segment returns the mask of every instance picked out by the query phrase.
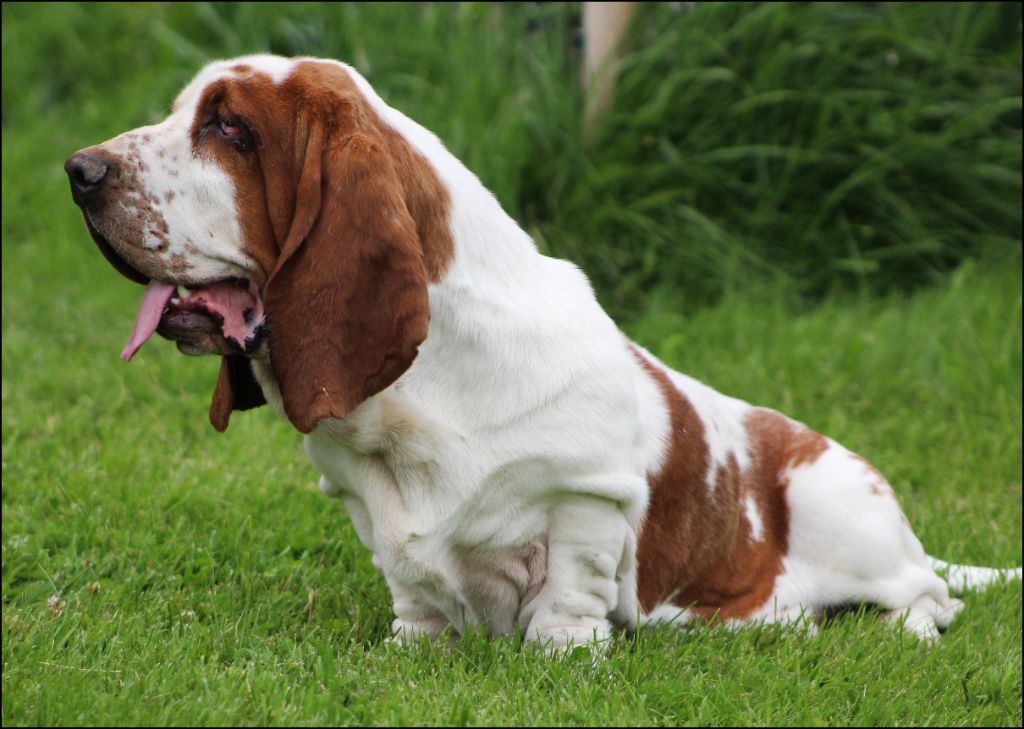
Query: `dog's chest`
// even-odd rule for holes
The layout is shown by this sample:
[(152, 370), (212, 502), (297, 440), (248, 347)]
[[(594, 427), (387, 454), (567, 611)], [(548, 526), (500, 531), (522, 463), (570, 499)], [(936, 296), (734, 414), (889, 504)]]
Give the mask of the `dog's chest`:
[(460, 630), (471, 625), (486, 625), (493, 633), (512, 633), (522, 605), (541, 588), (546, 570), (545, 524), (540, 510), (510, 513), (511, 505), (491, 503), (486, 487), (486, 470), (480, 467), (478, 444), (468, 442), (454, 429), (429, 416), (404, 397), (390, 395), (369, 400), (344, 421), (325, 421), (306, 440), (307, 454), (324, 475), (321, 490), (344, 501), (361, 541), (374, 552), (374, 564), (384, 572), (390, 584), (415, 593), (417, 599), (431, 604)]

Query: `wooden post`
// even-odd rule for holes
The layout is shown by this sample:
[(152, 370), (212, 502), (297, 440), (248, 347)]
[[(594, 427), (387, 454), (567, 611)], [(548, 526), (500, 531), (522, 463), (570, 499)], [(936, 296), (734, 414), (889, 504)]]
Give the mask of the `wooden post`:
[(622, 53), (621, 39), (636, 8), (636, 4), (632, 2), (583, 2), (584, 64), (582, 78), (588, 101), (586, 112), (588, 123), (608, 109), (613, 99), (616, 64)]

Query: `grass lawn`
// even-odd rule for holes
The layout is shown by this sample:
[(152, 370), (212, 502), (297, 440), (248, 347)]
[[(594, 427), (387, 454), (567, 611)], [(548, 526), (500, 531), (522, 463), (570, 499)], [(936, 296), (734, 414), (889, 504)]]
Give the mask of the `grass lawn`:
[[(151, 342), (130, 365), (118, 359), (143, 290), (118, 276), (96, 250), (71, 200), (61, 162), (71, 151), (163, 114), (173, 92), (219, 41), (231, 53), (290, 43), (363, 63), (382, 58), (395, 29), (361, 35), (291, 23), (285, 14), (321, 12), (311, 6), (268, 12), (266, 44), (255, 13), (223, 28), (215, 6), (105, 6), (94, 14), (77, 6), (5, 7), (2, 295), (3, 725), (244, 724), (775, 724), (1021, 725), (1022, 718), (1022, 585), (1013, 582), (964, 599), (968, 606), (937, 645), (926, 648), (863, 611), (839, 616), (811, 639), (766, 626), (736, 630), (663, 627), (620, 636), (606, 659), (594, 663), (583, 652), (546, 660), (509, 641), (467, 636), (454, 647), (387, 645), (390, 599), (340, 504), (321, 496), (298, 434), (267, 409), (235, 414), (227, 434), (215, 434), (205, 417), (218, 365), (213, 358), (185, 358), (163, 339)], [(454, 59), (416, 67), (404, 55), (376, 66), (382, 84), (472, 164), (550, 250), (573, 255), (602, 283), (620, 268), (630, 291), (598, 287), (631, 336), (670, 364), (729, 394), (784, 411), (867, 457), (888, 475), (928, 552), (949, 561), (1007, 567), (1021, 564), (1022, 372), (1021, 326), (1019, 30), (1016, 51), (1016, 104), (985, 106), (942, 139), (913, 147), (918, 131), (888, 140), (919, 162), (867, 155), (884, 169), (891, 162), (909, 176), (873, 176), (871, 165), (833, 203), (836, 220), (816, 220), (822, 244), (848, 250), (842, 263), (803, 234), (804, 219), (775, 199), (759, 207), (708, 210), (697, 196), (653, 214), (653, 199), (619, 199), (623, 179), (656, 188), (668, 172), (641, 155), (631, 171), (629, 139), (611, 159), (584, 158), (563, 125), (574, 99), (554, 109), (553, 73), (536, 75), (537, 90), (501, 108), (464, 101), (491, 88), (461, 74), (483, 10), (476, 6), (460, 12), (448, 45)], [(779, 183), (769, 158), (755, 158), (751, 175), (740, 176), (738, 147), (722, 157), (697, 159), (693, 188), (739, 174), (750, 198)], [(509, 167), (519, 147), (538, 150), (565, 135), (551, 164), (536, 174), (568, 169), (604, 193), (591, 197)], [(875, 227), (898, 217), (898, 237), (919, 236), (917, 249), (858, 249), (836, 231), (867, 236), (857, 216), (870, 210)], [(582, 251), (602, 224), (614, 228), (613, 249), (659, 241), (635, 256)], [(983, 9), (947, 42), (966, 46), (1008, 10)], [(108, 37), (125, 81), (115, 84), (83, 38)], [(802, 10), (786, 7), (752, 13), (745, 27), (758, 37)], [(133, 64), (126, 29), (157, 22), (145, 62)], [(805, 249), (781, 271), (766, 265), (788, 229)], [(446, 89), (431, 118), (431, 89), (421, 84), (428, 71), (467, 85)], [(917, 184), (941, 162), (928, 145), (949, 143), (941, 185)], [(372, 30), (376, 9), (345, 8), (347, 22)], [(481, 146), (484, 108), (493, 109), (494, 155)], [(913, 42), (917, 64), (944, 57), (928, 41)], [(795, 186), (810, 155), (775, 170)], [(907, 285), (873, 282), (873, 266)], [(956, 115), (958, 106), (931, 108), (927, 113)], [(497, 41), (480, 52), (499, 55), (507, 50)], [(75, 35), (75, 23), (92, 24), (92, 34)], [(893, 128), (903, 129), (899, 109), (890, 109)], [(809, 288), (800, 284), (806, 272), (821, 274)], [(884, 43), (907, 30), (896, 22)], [(556, 192), (531, 198), (531, 185)], [(684, 272), (698, 263), (696, 284)]]
[[(967, 608), (936, 647), (925, 648), (863, 614), (843, 616), (810, 640), (763, 628), (682, 632), (666, 627), (623, 638), (597, 667), (581, 655), (552, 661), (530, 655), (511, 640), (464, 639), (454, 650), (385, 646), (390, 616), (388, 590), (359, 545), (341, 505), (320, 495), (296, 434), (266, 410), (237, 415), (226, 435), (213, 434), (204, 416), (217, 363), (181, 357), (167, 341), (151, 344), (131, 366), (116, 360), (141, 290), (110, 271), (82, 230), (44, 241), (54, 255), (40, 258), (27, 246), (4, 250), (3, 555), (3, 718), (5, 724), (208, 724), (369, 723), (676, 724), (681, 723), (1020, 724), (1021, 715), (1021, 585), (1017, 583), (967, 598)], [(1019, 273), (968, 268), (941, 287), (904, 298), (837, 297), (805, 313), (768, 300), (737, 298), (688, 318), (656, 310), (632, 327), (632, 334), (668, 361), (730, 393), (785, 410), (869, 456), (890, 476), (926, 549), (949, 560), (1005, 566), (1021, 561), (1021, 301)]]

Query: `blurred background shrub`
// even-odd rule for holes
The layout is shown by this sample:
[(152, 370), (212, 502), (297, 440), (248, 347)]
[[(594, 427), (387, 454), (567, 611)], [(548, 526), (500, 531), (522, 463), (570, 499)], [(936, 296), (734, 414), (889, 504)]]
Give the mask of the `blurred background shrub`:
[[(356, 65), (388, 102), (432, 130), (478, 175), (548, 254), (573, 259), (589, 274), (603, 303), (619, 317), (638, 314), (655, 298), (686, 311), (741, 289), (783, 285), (798, 300), (812, 300), (835, 289), (893, 290), (935, 281), (969, 257), (1021, 266), (1021, 4), (766, 4), (656, 3), (643, 6), (634, 19), (613, 105), (597, 128), (584, 131), (579, 83), (579, 3), (419, 4), (216, 3), (186, 4), (86, 3), (3, 5), (3, 94), (4, 164), (32, 164), (31, 151), (44, 145), (56, 162), (81, 145), (163, 117), (176, 91), (209, 59), (255, 52), (328, 56)], [(5, 173), (4, 245), (22, 245), (35, 222), (5, 209), (36, 194)]]

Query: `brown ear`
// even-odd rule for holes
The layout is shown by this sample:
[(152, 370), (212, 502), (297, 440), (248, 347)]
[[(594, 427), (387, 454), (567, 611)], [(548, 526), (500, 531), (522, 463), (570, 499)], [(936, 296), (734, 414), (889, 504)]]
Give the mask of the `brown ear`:
[(213, 427), (219, 432), (224, 432), (227, 428), (230, 415), (233, 410), (245, 410), (257, 407), (266, 403), (263, 393), (252, 373), (249, 358), (239, 355), (226, 355), (221, 357), (221, 367), (217, 383), (212, 398), (209, 416)]
[(311, 432), (321, 418), (346, 418), (361, 402), (392, 384), (411, 364), (428, 332), (429, 310), (422, 247), (393, 162), (382, 145), (366, 134), (354, 133), (332, 143), (325, 128), (314, 129), (308, 138), (292, 224), (265, 293), (271, 363), (289, 420), (303, 433)]

